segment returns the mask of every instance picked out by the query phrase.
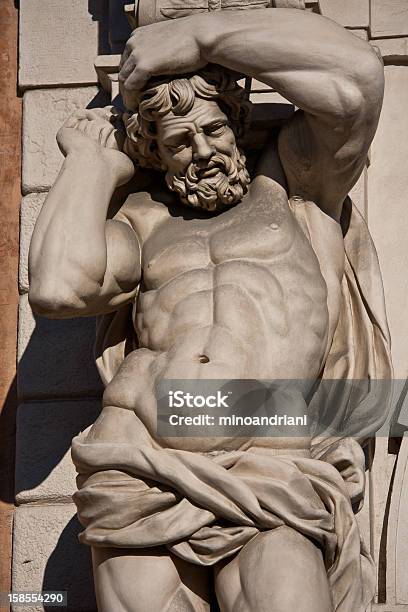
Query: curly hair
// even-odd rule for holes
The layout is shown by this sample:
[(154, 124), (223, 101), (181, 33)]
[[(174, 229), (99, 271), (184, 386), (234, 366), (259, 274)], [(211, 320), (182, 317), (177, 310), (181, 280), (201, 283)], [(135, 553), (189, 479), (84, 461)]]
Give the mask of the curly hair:
[(132, 114), (124, 114), (124, 120), (127, 136), (124, 151), (141, 166), (162, 170), (163, 166), (157, 144), (156, 119), (172, 111), (175, 115), (184, 116), (192, 109), (196, 96), (205, 100), (216, 100), (220, 107), (228, 116), (230, 124), (238, 143), (243, 139), (249, 124), (251, 104), (245, 96), (245, 90), (238, 85), (232, 74), (218, 66), (210, 66), (189, 77), (178, 78), (159, 83), (141, 92), (138, 104), (138, 110)]

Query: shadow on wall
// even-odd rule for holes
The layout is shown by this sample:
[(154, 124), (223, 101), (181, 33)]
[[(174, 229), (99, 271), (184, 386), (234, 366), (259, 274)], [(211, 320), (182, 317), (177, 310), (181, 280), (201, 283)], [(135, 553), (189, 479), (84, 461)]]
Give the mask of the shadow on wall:
[(129, 3), (128, 0), (88, 0), (88, 11), (92, 16), (93, 20), (98, 22), (98, 54), (121, 54), (125, 44), (131, 33), (131, 29), (127, 20), (124, 9), (125, 5)]
[[(70, 506), (69, 497), (75, 489), (75, 471), (70, 459), (69, 452), (72, 438), (93, 423), (100, 412), (102, 385), (94, 363), (93, 350), (95, 323), (94, 317), (59, 321), (32, 316), (27, 299), (23, 295), (20, 310), (20, 335), (29, 338), (20, 358), (18, 376), (19, 407), (17, 413), (15, 489), (17, 503), (28, 509), (27, 501), (38, 505), (29, 520), (32, 540), (36, 542), (36, 530), (40, 534), (39, 549), (34, 558), (36, 572), (30, 575), (31, 567), (21, 562), (15, 569), (15, 581), (37, 591), (65, 590), (68, 594), (68, 610), (75, 612), (96, 610), (92, 575), (90, 549), (78, 542), (78, 534), (82, 529), (75, 515), (67, 522), (66, 509)], [(49, 531), (43, 535), (43, 526), (47, 524), (47, 515), (50, 510), (53, 518)], [(60, 514), (56, 509), (56, 502), (63, 510)]]
[[(70, 447), (72, 437), (93, 423), (100, 410), (100, 399), (104, 389), (95, 365), (93, 350), (95, 335), (95, 317), (89, 317), (61, 320), (53, 320), (33, 315), (26, 294), (20, 297), (19, 315), (18, 366), (18, 394), (20, 406), (18, 412), (16, 494), (36, 488), (48, 477), (64, 456)], [(101, 89), (90, 102), (86, 108), (102, 107), (110, 103), (108, 95)], [(32, 228), (22, 226), (22, 239)], [(28, 282), (23, 273), (22, 283), (25, 287)]]
[[(82, 529), (75, 515), (68, 523), (63, 530), (53, 551), (48, 559), (45, 569), (42, 587), (42, 591), (52, 591), (65, 590), (68, 594), (68, 603), (67, 612), (80, 612), (84, 610), (96, 610), (96, 603), (93, 591), (92, 567), (90, 549), (78, 543), (78, 534)], [(44, 606), (44, 610), (55, 610), (55, 607)]]
[[(27, 501), (44, 501), (44, 494), (50, 493), (53, 499), (58, 499), (59, 492), (68, 489), (63, 477), (69, 473), (66, 469), (45, 489), (42, 485), (58, 465), (69, 450), (72, 438), (95, 421), (101, 409), (100, 399), (103, 389), (94, 361), (93, 350), (95, 327), (95, 318), (81, 318), (58, 321), (32, 316), (26, 296), (22, 297), (20, 309), (20, 344), (26, 335), (29, 339), (20, 356), (18, 371), (18, 392), (20, 403), (17, 414), (16, 455), (16, 493), (18, 504)], [(69, 470), (70, 458), (66, 456), (65, 462)], [(39, 495), (36, 499), (36, 489)]]
[[(33, 315), (26, 295), (21, 295), (19, 310), (18, 376), (10, 390), (4, 411), (0, 416), (0, 430), (1, 434), (0, 461), (7, 468), (0, 475), (0, 498), (6, 502), (35, 509), (28, 519), (33, 544), (41, 536), (40, 550), (34, 550), (33, 565), (21, 563), (14, 569), (16, 582), (36, 591), (61, 589), (69, 592), (69, 610), (96, 610), (95, 606), (89, 548), (78, 543), (77, 535), (81, 528), (76, 518), (67, 519), (69, 497), (75, 489), (75, 471), (70, 459), (69, 452), (72, 438), (95, 421), (101, 409), (101, 396), (103, 389), (94, 361), (93, 348), (95, 336), (95, 319), (91, 317), (66, 320), (51, 320)], [(88, 103), (88, 108), (100, 107), (110, 103), (106, 92), (101, 91)], [(54, 511), (52, 523), (43, 538), (42, 526), (47, 525), (47, 508)], [(60, 504), (65, 511), (58, 513), (54, 504)], [(23, 241), (25, 232), (31, 232), (30, 227), (22, 227)], [(19, 529), (17, 520), (14, 529)]]
[[(0, 460), (2, 467), (0, 475), (0, 500), (12, 505), (16, 496), (23, 507), (30, 497), (48, 481), (47, 493), (62, 478), (61, 485), (67, 487), (66, 471), (62, 470), (58, 479), (52, 480), (64, 462), (73, 437), (94, 422), (99, 413), (102, 386), (94, 364), (93, 349), (95, 323), (93, 318), (53, 321), (32, 316), (26, 296), (21, 297), (19, 322), (19, 372), (8, 393), (3, 411), (0, 415)], [(41, 549), (35, 558), (38, 572), (30, 574), (30, 565), (23, 563), (17, 570), (29, 589), (37, 590), (68, 590), (68, 611), (96, 610), (89, 548), (78, 543), (78, 534), (82, 528), (74, 515), (67, 523), (65, 511), (60, 526), (50, 525), (50, 532), (59, 533), (46, 546), (48, 552), (43, 559)], [(88, 0), (88, 11), (98, 24), (98, 54), (120, 53), (130, 32), (123, 9), (123, 0)], [(38, 512), (47, 517), (47, 505), (58, 501), (59, 487), (55, 486), (54, 497), (47, 499), (46, 494), (36, 502), (34, 515)], [(89, 104), (89, 108), (103, 106), (110, 102), (102, 92)], [(34, 519), (30, 531), (35, 542), (36, 524)], [(16, 479), (14, 483), (14, 461), (16, 457)]]
[(98, 22), (98, 54), (110, 54), (111, 52), (109, 38), (109, 0), (88, 0), (88, 11), (91, 16), (92, 14), (92, 20)]

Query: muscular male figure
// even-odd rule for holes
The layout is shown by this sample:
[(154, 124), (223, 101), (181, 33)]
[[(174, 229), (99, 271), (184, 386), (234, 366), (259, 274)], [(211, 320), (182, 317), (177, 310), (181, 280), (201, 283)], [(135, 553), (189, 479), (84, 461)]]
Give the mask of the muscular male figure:
[[(162, 379), (290, 379), (315, 382), (331, 361), (336, 334), (342, 335), (347, 280), (350, 269), (344, 247), (344, 201), (363, 168), (378, 121), (383, 95), (383, 68), (373, 48), (328, 19), (298, 10), (262, 9), (250, 12), (228, 11), (154, 24), (135, 31), (126, 46), (120, 76), (124, 101), (131, 113), (124, 116), (127, 132), (125, 147), (115, 126), (118, 114), (112, 109), (83, 111), (72, 118), (59, 131), (58, 141), (67, 159), (37, 221), (30, 252), (30, 303), (37, 313), (56, 318), (111, 314), (132, 303), (137, 347), (127, 352), (119, 368), (110, 367), (101, 415), (91, 429), (80, 437), (74, 459), (80, 472), (77, 504), (92, 549), (99, 610), (106, 611), (208, 610), (210, 605), (209, 568), (213, 567), (218, 601), (223, 611), (358, 612), (368, 601), (362, 584), (346, 605), (339, 594), (346, 579), (332, 578), (323, 538), (287, 519), (270, 524), (248, 506), (242, 534), (227, 532), (239, 543), (218, 553), (196, 545), (210, 524), (223, 531), (217, 520), (231, 515), (204, 505), (199, 490), (194, 494), (178, 489), (157, 458), (156, 478), (140, 457), (119, 463), (106, 458), (93, 469), (81, 449), (95, 449), (144, 448), (169, 461), (189, 462), (191, 474), (210, 462), (225, 474), (239, 473), (238, 463), (254, 457), (259, 462), (291, 457), (303, 476), (311, 459), (311, 436), (293, 434), (293, 438), (158, 438), (156, 428), (155, 384)], [(245, 102), (228, 71), (251, 76), (274, 88), (299, 108), (261, 154), (251, 180), (236, 138), (245, 114)], [(133, 487), (136, 475), (140, 491), (165, 500), (153, 512), (166, 511), (170, 491), (178, 508), (185, 502), (215, 516), (203, 519), (190, 534), (188, 526), (171, 537), (172, 528), (154, 542), (136, 534), (126, 539), (124, 529), (146, 519), (137, 515), (108, 521), (101, 499), (91, 496), (109, 480), (125, 505), (137, 507), (136, 497), (125, 497), (120, 486)], [(168, 189), (158, 184), (131, 194), (113, 219), (106, 220), (112, 193), (131, 178), (134, 170), (131, 158), (164, 174)], [(294, 394), (300, 416), (305, 413), (306, 397)], [(143, 504), (144, 517), (155, 514)], [(222, 488), (215, 474), (211, 486)], [(157, 583), (157, 588), (146, 588), (146, 581)], [(116, 540), (110, 532), (123, 529)], [(189, 552), (182, 546), (189, 539)]]

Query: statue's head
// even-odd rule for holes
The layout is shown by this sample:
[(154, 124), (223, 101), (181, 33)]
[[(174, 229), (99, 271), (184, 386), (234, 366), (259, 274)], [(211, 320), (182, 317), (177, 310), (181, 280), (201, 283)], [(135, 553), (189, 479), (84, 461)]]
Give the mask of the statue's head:
[(128, 139), (124, 150), (142, 166), (164, 171), (168, 188), (177, 193), (184, 204), (213, 211), (234, 205), (242, 199), (250, 179), (245, 166), (245, 158), (238, 145), (248, 124), (250, 103), (245, 99), (245, 93), (229, 73), (215, 65), (190, 77), (169, 80), (151, 86), (140, 94), (137, 111), (131, 115), (124, 115)]

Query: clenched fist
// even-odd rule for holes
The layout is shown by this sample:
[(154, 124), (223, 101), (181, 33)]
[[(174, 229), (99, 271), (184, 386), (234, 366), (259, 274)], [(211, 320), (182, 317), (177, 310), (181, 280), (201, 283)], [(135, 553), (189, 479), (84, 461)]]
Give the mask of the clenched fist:
[(200, 21), (194, 16), (181, 19), (156, 23), (135, 30), (127, 43), (122, 57), (119, 78), (122, 96), (126, 106), (130, 109), (134, 107), (134, 92), (141, 90), (152, 77), (164, 75), (183, 74), (195, 71), (205, 66), (208, 61), (203, 57), (200, 42)]
[(59, 147), (64, 155), (90, 155), (103, 158), (107, 163), (110, 169), (114, 170), (119, 184), (124, 184), (133, 176), (134, 170), (133, 163), (126, 154), (122, 153), (123, 145), (126, 137), (126, 133), (122, 121), (122, 114), (112, 106), (102, 108), (78, 110), (70, 116), (57, 133), (57, 140)]

